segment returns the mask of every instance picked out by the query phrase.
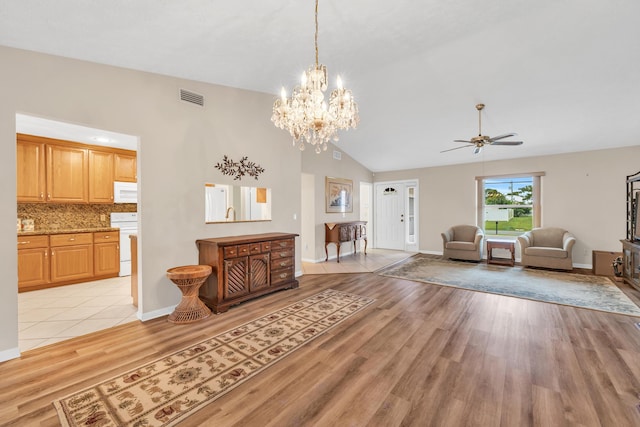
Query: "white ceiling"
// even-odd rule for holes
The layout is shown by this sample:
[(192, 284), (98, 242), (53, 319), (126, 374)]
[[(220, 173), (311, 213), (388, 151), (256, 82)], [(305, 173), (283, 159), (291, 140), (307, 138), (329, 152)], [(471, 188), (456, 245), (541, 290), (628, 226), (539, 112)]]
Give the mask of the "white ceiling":
[[(337, 146), (374, 172), (635, 145), (640, 144), (640, 0), (393, 0), (319, 0), (319, 61), (327, 66), (332, 82), (339, 73), (359, 104), (361, 123), (357, 130), (343, 132)], [(290, 90), (301, 74), (314, 60), (314, 0), (248, 0), (240, 1), (194, 0), (175, 1), (135, 0), (88, 1), (84, 0), (0, 0), (0, 41), (2, 45), (274, 94), (274, 100), (282, 85)], [(525, 145), (514, 147), (492, 146), (474, 157), (471, 147), (446, 153), (440, 151), (458, 146), (453, 139), (468, 139), (478, 133), (476, 103), (486, 103), (483, 115), (483, 134), (494, 135), (515, 131)]]

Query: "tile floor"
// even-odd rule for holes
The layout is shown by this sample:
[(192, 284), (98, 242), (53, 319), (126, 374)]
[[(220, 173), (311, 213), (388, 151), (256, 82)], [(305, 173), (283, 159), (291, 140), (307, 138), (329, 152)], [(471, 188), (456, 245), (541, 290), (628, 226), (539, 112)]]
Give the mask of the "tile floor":
[(21, 352), (136, 320), (137, 308), (133, 306), (130, 294), (130, 277), (119, 277), (22, 293), (18, 294), (19, 348)]
[(326, 262), (314, 263), (302, 262), (303, 274), (314, 274), (347, 273), (372, 272), (386, 266), (397, 262), (407, 258), (414, 254), (409, 252), (383, 249), (368, 249), (366, 256), (359, 251), (355, 254), (341, 255), (339, 264), (335, 258)]

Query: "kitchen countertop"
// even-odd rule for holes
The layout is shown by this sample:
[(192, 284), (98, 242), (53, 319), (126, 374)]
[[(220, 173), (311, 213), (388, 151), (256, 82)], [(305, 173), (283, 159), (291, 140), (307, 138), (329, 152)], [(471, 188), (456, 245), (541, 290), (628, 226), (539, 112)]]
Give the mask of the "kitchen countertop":
[(88, 228), (66, 229), (53, 229), (49, 230), (43, 229), (44, 230), (27, 231), (23, 231), (17, 232), (17, 236), (43, 235), (65, 234), (74, 233), (97, 232), (119, 231), (119, 228), (111, 227), (97, 227), (93, 228)]

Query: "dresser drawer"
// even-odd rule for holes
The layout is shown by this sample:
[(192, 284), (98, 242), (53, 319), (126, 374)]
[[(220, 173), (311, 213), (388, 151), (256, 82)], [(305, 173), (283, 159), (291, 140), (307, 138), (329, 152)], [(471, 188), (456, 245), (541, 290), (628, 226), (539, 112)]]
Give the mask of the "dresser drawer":
[(229, 258), (236, 257), (237, 255), (237, 246), (227, 246), (229, 247), (224, 247), (224, 258)]
[(71, 233), (67, 234), (50, 235), (50, 246), (53, 247), (77, 245), (93, 244), (93, 233)]
[(20, 249), (43, 248), (47, 248), (49, 244), (49, 235), (31, 235), (29, 236), (18, 236), (17, 241), (17, 248)]
[(119, 241), (119, 232), (117, 231), (109, 231), (105, 232), (94, 232), (94, 243), (106, 242), (115, 241)]
[(262, 245), (258, 242), (256, 243), (252, 243), (248, 245), (250, 254), (259, 254), (263, 252)]
[(294, 239), (285, 239), (281, 240), (276, 240), (271, 242), (272, 250), (277, 250), (287, 248), (294, 248)]
[(286, 258), (272, 258), (271, 263), (271, 270), (274, 271), (280, 269), (291, 267), (293, 267), (294, 263), (294, 261), (293, 257), (288, 257)]
[(238, 245), (237, 254), (239, 256), (244, 256), (249, 255), (250, 251), (250, 245), (246, 244), (248, 245)]
[(281, 283), (290, 281), (294, 279), (294, 267), (289, 268), (271, 272), (271, 285), (273, 286), (277, 285)]
[(277, 249), (272, 249), (272, 254), (271, 252), (272, 259), (277, 259), (293, 257), (294, 256), (293, 249), (294, 248), (286, 249), (279, 249), (275, 248)]
[(270, 242), (263, 242), (262, 241), (261, 246), (263, 252), (268, 252), (270, 251), (272, 247), (272, 243)]

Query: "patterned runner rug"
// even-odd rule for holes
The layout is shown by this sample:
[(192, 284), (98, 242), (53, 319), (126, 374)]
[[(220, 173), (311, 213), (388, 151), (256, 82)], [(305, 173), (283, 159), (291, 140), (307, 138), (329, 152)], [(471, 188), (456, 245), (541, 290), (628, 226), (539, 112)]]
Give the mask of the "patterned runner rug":
[(536, 270), (519, 267), (511, 267), (435, 259), (418, 254), (413, 256), (406, 261), (378, 271), (380, 275), (466, 289), (584, 308), (635, 316), (640, 316), (640, 308), (635, 304), (607, 277), (542, 270)]
[(182, 421), (192, 413), (243, 383), (261, 371), (332, 328), (369, 305), (374, 299), (332, 290), (327, 290), (289, 306), (135, 369), (53, 402), (63, 426), (172, 426)]

